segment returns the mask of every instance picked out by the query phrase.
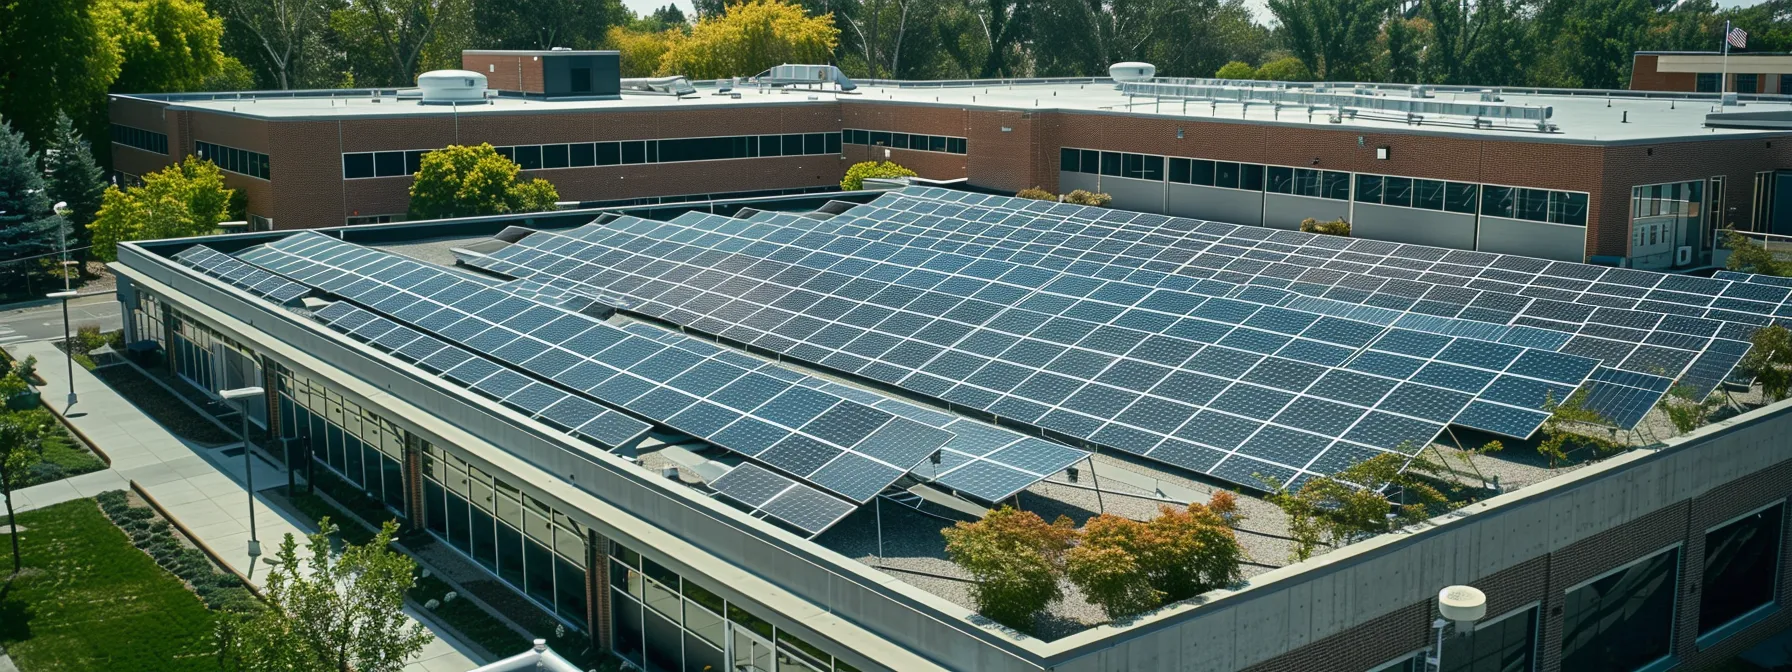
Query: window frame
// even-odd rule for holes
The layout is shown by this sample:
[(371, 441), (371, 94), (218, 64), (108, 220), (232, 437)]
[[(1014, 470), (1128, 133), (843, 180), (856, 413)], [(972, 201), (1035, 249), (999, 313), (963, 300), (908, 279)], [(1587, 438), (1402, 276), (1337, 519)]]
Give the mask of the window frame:
[[(1681, 602), (1680, 595), (1684, 579), (1686, 558), (1684, 540), (1675, 542), (1640, 555), (1635, 559), (1565, 588), (1558, 593), (1563, 602), (1562, 623), (1560, 627), (1562, 644), (1566, 644), (1568, 634), (1566, 608), (1569, 594), (1616, 574), (1627, 571), (1664, 553), (1675, 551), (1677, 555), (1673, 570), (1674, 582), (1668, 589), (1671, 607), (1668, 617), (1669, 630), (1666, 639), (1668, 643), (1668, 652), (1662, 656), (1644, 663), (1630, 672), (1653, 672), (1670, 669), (1679, 663), (1675, 639), (1680, 630), (1679, 623)], [(1565, 659), (1568, 652), (1562, 651), (1559, 658)]]
[[(1785, 556), (1787, 499), (1778, 499), (1706, 528), (1703, 533), (1707, 538), (1715, 532), (1775, 507), (1781, 507), (1779, 536), (1774, 546), (1774, 558), (1771, 585), (1765, 602), (1734, 617), (1723, 623), (1708, 627), (1706, 623), (1699, 623), (1695, 644), (1696, 648), (1702, 651), (1726, 640), (1779, 610), (1778, 600)], [(1702, 611), (1703, 600), (1708, 591), (1701, 576), (1698, 608)], [(1701, 575), (1705, 568), (1702, 562)]]

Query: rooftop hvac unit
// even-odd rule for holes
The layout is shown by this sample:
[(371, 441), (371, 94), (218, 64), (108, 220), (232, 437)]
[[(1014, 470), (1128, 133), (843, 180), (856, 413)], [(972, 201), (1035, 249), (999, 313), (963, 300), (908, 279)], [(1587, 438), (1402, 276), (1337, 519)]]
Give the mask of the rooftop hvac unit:
[(1410, 93), (1412, 98), (1432, 98), (1433, 94), (1429, 88), (1423, 85), (1417, 85), (1410, 88)]
[(484, 74), (463, 70), (437, 70), (423, 73), (416, 80), (421, 91), (421, 104), (450, 104), (484, 102), (488, 80)]
[(1494, 89), (1484, 89), (1479, 91), (1479, 100), (1482, 102), (1503, 102), (1502, 99)]
[(835, 66), (828, 65), (785, 64), (771, 67), (754, 78), (759, 82), (776, 86), (810, 84), (815, 85), (835, 83), (841, 91), (852, 91), (858, 87)]
[(1151, 64), (1142, 62), (1122, 62), (1111, 65), (1109, 70), (1110, 76), (1115, 82), (1127, 82), (1146, 81), (1152, 79), (1155, 75), (1155, 66)]

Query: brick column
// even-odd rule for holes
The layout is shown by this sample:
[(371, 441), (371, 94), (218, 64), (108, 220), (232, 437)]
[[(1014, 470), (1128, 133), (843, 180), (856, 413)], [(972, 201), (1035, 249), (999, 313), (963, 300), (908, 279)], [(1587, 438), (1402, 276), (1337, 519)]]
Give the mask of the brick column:
[(403, 462), (405, 495), (404, 499), (407, 507), (406, 516), (412, 524), (422, 529), (427, 527), (427, 521), (423, 519), (425, 509), (423, 503), (422, 468), (421, 464), (422, 456), (421, 439), (406, 430)]
[(587, 621), (593, 646), (602, 651), (611, 651), (610, 602), (610, 592), (608, 588), (608, 539), (588, 528), (586, 562)]

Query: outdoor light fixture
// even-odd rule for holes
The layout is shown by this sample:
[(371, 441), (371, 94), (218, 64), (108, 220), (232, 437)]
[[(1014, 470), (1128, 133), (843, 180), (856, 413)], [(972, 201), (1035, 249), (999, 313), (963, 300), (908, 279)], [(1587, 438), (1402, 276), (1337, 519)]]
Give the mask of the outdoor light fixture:
[(1391, 148), (1387, 146), (1378, 146), (1376, 149), (1376, 158), (1379, 160), (1388, 160), (1390, 157), (1390, 152)]
[(1486, 615), (1486, 596), (1481, 590), (1465, 585), (1451, 585), (1441, 590), (1438, 596), (1438, 610), (1441, 617), (1431, 624), (1436, 634), (1434, 649), (1425, 657), (1426, 669), (1430, 671), (1442, 669), (1442, 655), (1445, 627), (1453, 622), (1457, 635), (1472, 633), (1475, 623)]
[(74, 365), (72, 345), (72, 330), (69, 323), (68, 300), (78, 295), (70, 289), (60, 292), (51, 293), (45, 296), (52, 299), (61, 299), (65, 337), (65, 351), (68, 361), (68, 370), (67, 377), (68, 385), (67, 406), (72, 407), (77, 401), (77, 394), (75, 390), (72, 370)]
[(252, 470), (251, 446), (248, 434), (248, 404), (252, 399), (264, 396), (265, 392), (262, 387), (246, 387), (220, 391), (219, 396), (226, 401), (243, 400), (242, 408), (238, 411), (241, 417), (241, 436), (243, 443), (245, 474), (245, 487), (248, 495), (249, 515), (249, 529), (251, 537), (248, 543), (248, 553), (252, 559), (261, 555), (260, 544), (257, 536), (254, 512), (254, 494)]

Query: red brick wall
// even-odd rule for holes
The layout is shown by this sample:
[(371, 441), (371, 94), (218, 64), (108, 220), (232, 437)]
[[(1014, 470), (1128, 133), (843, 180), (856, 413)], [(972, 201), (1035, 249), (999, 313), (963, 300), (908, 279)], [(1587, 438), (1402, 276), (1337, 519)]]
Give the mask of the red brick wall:
[(487, 87), (494, 90), (531, 92), (540, 93), (544, 91), (544, 73), (541, 61), (536, 56), (524, 55), (486, 54), (462, 52), (462, 69), (487, 75)]
[(1720, 175), (1725, 177), (1725, 217), (1714, 230), (1729, 226), (1747, 230), (1751, 225), (1754, 172), (1792, 166), (1792, 139), (1750, 139), (1744, 140), (1690, 142), (1614, 147), (1603, 149), (1602, 190), (1595, 192), (1594, 210), (1600, 217), (1590, 248), (1590, 254), (1625, 255), (1628, 249), (1628, 219), (1631, 188), (1638, 185), (1705, 179)]
[(1635, 54), (1633, 61), (1633, 66), (1629, 90), (1671, 91), (1692, 92), (1696, 90), (1696, 73), (1660, 72), (1656, 69), (1660, 56), (1648, 54)]
[[(1703, 669), (1735, 655), (1766, 637), (1792, 625), (1792, 610), (1783, 610), (1702, 652), (1697, 647), (1699, 600), (1703, 573), (1705, 531), (1730, 519), (1792, 495), (1792, 464), (1785, 464), (1716, 487), (1706, 495), (1670, 506), (1607, 532), (1470, 583), (1489, 595), (1488, 616), (1496, 617), (1532, 603), (1540, 603), (1537, 669), (1543, 672), (1577, 672), (1560, 667), (1565, 590), (1608, 571), (1652, 555), (1673, 544), (1682, 543), (1673, 652), (1680, 660), (1679, 669)], [(1368, 669), (1431, 644), (1430, 623), (1437, 616), (1431, 601), (1410, 605), (1248, 669), (1253, 672)], [(1792, 562), (1781, 561), (1781, 587), (1792, 579)], [(1787, 557), (1786, 535), (1782, 535), (1782, 558)], [(1784, 605), (1783, 591), (1774, 598)]]

